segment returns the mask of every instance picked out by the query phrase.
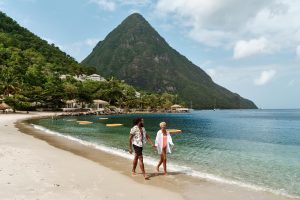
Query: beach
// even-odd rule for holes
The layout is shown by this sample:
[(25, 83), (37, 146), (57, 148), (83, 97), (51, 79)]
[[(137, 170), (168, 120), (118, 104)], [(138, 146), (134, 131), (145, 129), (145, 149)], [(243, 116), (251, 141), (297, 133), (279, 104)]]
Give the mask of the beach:
[(0, 199), (111, 199), (186, 199), (205, 199), (210, 200), (225, 199), (229, 199), (233, 200), (238, 199), (277, 200), (292, 199), (290, 198), (273, 194), (269, 192), (257, 191), (228, 184), (222, 184), (203, 180), (199, 180), (185, 175), (179, 172), (170, 172), (169, 176), (165, 177), (155, 173), (153, 166), (146, 165), (146, 170), (151, 177), (149, 181), (144, 181), (141, 175), (135, 177), (131, 177), (131, 161), (86, 145), (57, 136), (48, 134), (42, 131), (36, 130), (20, 121), (33, 117), (51, 116), (55, 113), (40, 113), (35, 112), (28, 114), (0, 114), (0, 184), (1, 190), (0, 195)]
[[(6, 115), (0, 115), (0, 127), (1, 132), (0, 137), (1, 146), (0, 155), (0, 185), (1, 189), (0, 196), (0, 200), (23, 199), (119, 199), (144, 199), (163, 198), (182, 199), (180, 195), (163, 189), (147, 185), (146, 183), (139, 184), (128, 177), (81, 156), (77, 156), (72, 153), (54, 147), (41, 140), (36, 139), (29, 135), (19, 132), (14, 123), (18, 120), (38, 115), (36, 114), (10, 114)], [(41, 117), (50, 113), (38, 113)]]

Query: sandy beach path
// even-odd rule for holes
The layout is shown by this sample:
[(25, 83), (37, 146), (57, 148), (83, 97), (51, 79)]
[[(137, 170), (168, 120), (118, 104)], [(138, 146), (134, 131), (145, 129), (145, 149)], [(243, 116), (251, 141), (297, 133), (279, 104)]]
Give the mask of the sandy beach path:
[(183, 198), (179, 194), (157, 187), (150, 186), (146, 182), (141, 184), (124, 175), (84, 158), (54, 147), (43, 141), (22, 133), (15, 127), (14, 123), (18, 120), (27, 118), (33, 116), (38, 116), (49, 115), (49, 113), (34, 113), (30, 114), (0, 114), (0, 200), (24, 199), (28, 200), (35, 199), (45, 200), (90, 199), (92, 200), (97, 199), (141, 199), (145, 200), (150, 199), (166, 199), (179, 200)]

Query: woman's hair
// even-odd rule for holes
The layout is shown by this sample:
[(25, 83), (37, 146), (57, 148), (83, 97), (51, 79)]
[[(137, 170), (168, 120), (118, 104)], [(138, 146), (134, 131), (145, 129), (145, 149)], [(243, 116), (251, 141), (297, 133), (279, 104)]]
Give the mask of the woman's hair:
[(133, 125), (138, 125), (139, 123), (140, 122), (144, 119), (141, 118), (137, 118), (133, 120)]
[(163, 124), (164, 125), (166, 126), (166, 122), (162, 122), (159, 124), (160, 128)]

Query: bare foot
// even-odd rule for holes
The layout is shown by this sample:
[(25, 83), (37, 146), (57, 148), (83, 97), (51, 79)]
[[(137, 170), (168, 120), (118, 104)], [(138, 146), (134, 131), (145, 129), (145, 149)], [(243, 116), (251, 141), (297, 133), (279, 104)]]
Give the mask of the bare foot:
[(159, 167), (157, 166), (156, 168), (156, 172), (159, 172)]
[(137, 175), (136, 172), (132, 171), (132, 176), (136, 176)]
[(164, 176), (167, 176), (169, 174), (166, 172), (164, 172)]
[(150, 180), (150, 177), (148, 175), (144, 174), (144, 180)]

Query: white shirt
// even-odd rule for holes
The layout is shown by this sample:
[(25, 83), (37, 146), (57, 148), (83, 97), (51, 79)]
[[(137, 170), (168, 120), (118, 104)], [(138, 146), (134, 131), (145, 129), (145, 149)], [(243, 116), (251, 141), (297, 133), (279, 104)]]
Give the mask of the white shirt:
[[(159, 154), (163, 153), (162, 152), (163, 144), (163, 134), (161, 130), (160, 129), (157, 133), (156, 139), (155, 141), (155, 145), (157, 148)], [(170, 145), (173, 145), (171, 146), (175, 145), (173, 144), (171, 136), (169, 132), (167, 130), (167, 152), (170, 153), (171, 153)]]
[[(138, 126), (136, 125), (131, 129), (130, 134), (131, 135), (133, 135), (132, 144), (136, 145), (137, 146), (142, 147), (145, 143), (146, 145), (146, 131), (144, 127), (142, 127), (143, 137), (142, 136), (141, 132)], [(143, 142), (142, 140), (143, 138)]]

